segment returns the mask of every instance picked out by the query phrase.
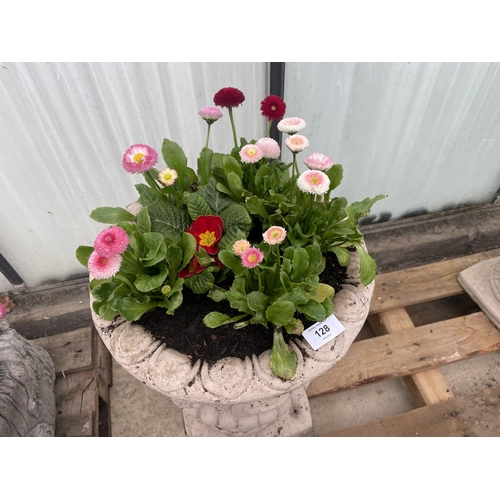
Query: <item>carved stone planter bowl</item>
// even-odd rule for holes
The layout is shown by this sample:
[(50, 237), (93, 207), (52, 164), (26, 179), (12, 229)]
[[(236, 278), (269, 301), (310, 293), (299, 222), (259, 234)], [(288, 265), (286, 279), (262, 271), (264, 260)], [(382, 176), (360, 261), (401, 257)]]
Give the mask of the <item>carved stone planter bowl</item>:
[(290, 342), (290, 346), (297, 355), (298, 360), (297, 371), (292, 380), (285, 381), (273, 375), (269, 366), (270, 350), (243, 360), (229, 356), (210, 366), (199, 361), (193, 365), (187, 356), (169, 348), (157, 341), (141, 327), (126, 321), (120, 317), (112, 322), (106, 321), (93, 313), (93, 320), (99, 334), (114, 358), (123, 368), (150, 387), (171, 398), (182, 410), (187, 436), (295, 436), (303, 434), (312, 428), (311, 412), (305, 390), (311, 381), (328, 370), (342, 359), (361, 329), (367, 317), (374, 288), (374, 282), (365, 287), (359, 282), (359, 261), (357, 253), (353, 253), (347, 272), (347, 279), (342, 289), (334, 298), (334, 313), (345, 328), (344, 332), (317, 350), (313, 350), (301, 336)]

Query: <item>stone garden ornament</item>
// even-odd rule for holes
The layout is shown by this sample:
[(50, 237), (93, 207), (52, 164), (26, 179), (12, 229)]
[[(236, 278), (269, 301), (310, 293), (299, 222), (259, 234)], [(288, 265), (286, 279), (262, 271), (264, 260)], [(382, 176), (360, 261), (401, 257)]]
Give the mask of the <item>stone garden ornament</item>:
[[(108, 225), (96, 238), (93, 246), (80, 246), (76, 253), (78, 260), (89, 269), (92, 312), (98, 332), (117, 362), (147, 385), (169, 396), (182, 409), (188, 436), (289, 436), (302, 434), (311, 428), (311, 417), (305, 389), (311, 380), (323, 373), (343, 357), (365, 321), (373, 291), (376, 263), (367, 251), (357, 224), (384, 195), (349, 204), (345, 198), (332, 196), (342, 179), (344, 169), (322, 153), (312, 153), (303, 160), (306, 170), (300, 171), (297, 158), (310, 144), (306, 137), (299, 134), (307, 125), (298, 117), (284, 118), (286, 105), (279, 96), (268, 96), (261, 102), (261, 113), (268, 121), (266, 136), (256, 141), (238, 140), (232, 111), (246, 100), (241, 90), (226, 86), (214, 95), (214, 106), (205, 107), (198, 113), (208, 125), (206, 144), (199, 155), (196, 171), (188, 166), (184, 152), (177, 143), (164, 138), (161, 151), (166, 166), (157, 169), (159, 154), (150, 146), (137, 143), (126, 150), (121, 164), (128, 173), (144, 175), (145, 183), (137, 184), (138, 200), (126, 208), (101, 207), (93, 211), (90, 218)], [(196, 304), (184, 300), (188, 292), (209, 301), (211, 310), (203, 318), (203, 328), (212, 330), (214, 340), (222, 329), (240, 333), (259, 328), (259, 337), (267, 336), (270, 349), (241, 356), (223, 356), (208, 363), (165, 343), (158, 335), (138, 324), (154, 312), (164, 310), (163, 325), (179, 314), (195, 314)], [(223, 116), (220, 107), (228, 112), (235, 147), (228, 153), (213, 152), (209, 147), (210, 127)], [(292, 163), (282, 163), (280, 145), (268, 136), (273, 120), (286, 137), (285, 144), (292, 154)], [(329, 265), (347, 272), (340, 287), (325, 279)], [(182, 340), (183, 331), (170, 331), (168, 336)]]

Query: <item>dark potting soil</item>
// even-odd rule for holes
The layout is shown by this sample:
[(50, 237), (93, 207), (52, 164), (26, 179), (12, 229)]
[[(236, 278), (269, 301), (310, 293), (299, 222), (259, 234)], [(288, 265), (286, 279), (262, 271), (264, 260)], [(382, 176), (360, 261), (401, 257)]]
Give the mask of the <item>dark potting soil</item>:
[[(213, 329), (206, 327), (203, 323), (204, 316), (214, 310), (233, 317), (241, 313), (230, 308), (228, 301), (215, 302), (205, 295), (194, 294), (191, 290), (184, 288), (183, 293), (183, 304), (176, 310), (174, 315), (167, 315), (164, 308), (158, 308), (145, 314), (135, 323), (140, 325), (152, 335), (155, 339), (163, 342), (167, 348), (172, 348), (188, 356), (193, 364), (198, 360), (202, 360), (212, 364), (225, 357), (230, 356), (242, 359), (253, 354), (259, 355), (272, 347), (273, 340), (272, 327), (266, 328), (260, 325), (250, 325), (241, 329), (234, 329), (232, 324), (223, 326)], [(320, 281), (333, 287), (338, 293), (346, 277), (346, 268), (339, 265), (335, 255), (328, 252), (325, 271), (320, 275)], [(306, 329), (314, 322), (301, 318)], [(290, 337), (284, 330), (283, 335), (287, 343)]]

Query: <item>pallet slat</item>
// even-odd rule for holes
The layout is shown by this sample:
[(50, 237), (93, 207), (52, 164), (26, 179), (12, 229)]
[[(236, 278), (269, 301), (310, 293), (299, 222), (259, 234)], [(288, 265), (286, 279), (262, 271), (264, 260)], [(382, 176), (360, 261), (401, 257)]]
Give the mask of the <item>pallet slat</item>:
[(405, 376), (500, 349), (500, 333), (481, 312), (465, 316), (418, 327), (398, 333), (355, 342), (341, 361), (327, 372), (311, 382), (307, 390), (308, 397), (312, 398), (323, 395), (353, 388), (363, 385), (392, 378)]
[(44, 348), (50, 355), (54, 363), (56, 375), (67, 374), (91, 368), (94, 361), (92, 358), (93, 349), (92, 348), (92, 337), (91, 326), (73, 331), (42, 338), (35, 339), (30, 341)]
[[(452, 390), (438, 367), (433, 369), (416, 373), (403, 378), (410, 392), (419, 406), (424, 406), (434, 404), (448, 400), (454, 397)], [(401, 308), (369, 316), (368, 320), (376, 335), (388, 335), (397, 333), (414, 328), (414, 324), (406, 310)]]
[(500, 248), (459, 258), (394, 272), (383, 274), (376, 276), (374, 293), (370, 309), (370, 313), (377, 313), (439, 299), (463, 293), (463, 289), (457, 281), (458, 274), (463, 270), (481, 261), (500, 256)]
[(467, 437), (500, 437), (500, 385), (480, 392), (460, 397), (441, 403), (412, 410), (403, 414), (389, 417), (366, 424), (327, 434), (328, 437)]

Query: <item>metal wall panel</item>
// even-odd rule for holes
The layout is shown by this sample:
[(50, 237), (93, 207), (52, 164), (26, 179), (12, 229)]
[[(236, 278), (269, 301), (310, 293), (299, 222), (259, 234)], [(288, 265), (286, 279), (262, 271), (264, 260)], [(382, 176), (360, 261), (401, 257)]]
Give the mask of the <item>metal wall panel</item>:
[[(196, 168), (196, 159), (206, 140), (206, 123), (196, 114), (202, 107), (213, 104), (213, 94), (224, 86), (234, 86), (242, 90), (246, 97), (245, 103), (234, 112), (238, 136), (257, 139), (264, 134), (266, 124), (259, 111), (260, 102), (268, 93), (268, 63), (0, 63), (0, 195), (2, 210), (0, 221), (0, 252), (30, 287), (84, 274), (86, 270), (75, 260), (75, 251), (78, 245), (91, 245), (98, 232), (106, 227), (91, 220), (88, 216), (94, 208), (101, 206), (124, 206), (136, 198), (135, 184), (142, 181), (142, 176), (127, 174), (121, 167), (122, 154), (131, 144), (143, 142), (160, 151), (163, 138), (169, 138), (183, 146), (191, 167)], [(210, 147), (217, 151), (229, 151), (232, 146), (232, 133), (227, 113), (223, 111), (225, 116), (212, 126)], [(165, 165), (161, 158), (157, 166)]]
[[(344, 166), (344, 179), (336, 194), (353, 201), (383, 193), (389, 196), (375, 205), (372, 213), (395, 219), (418, 212), (434, 212), (464, 204), (491, 202), (500, 184), (500, 63), (409, 63), (286, 63), (285, 100), (287, 104), (287, 116), (299, 116), (307, 122), (307, 127), (301, 133), (310, 139), (310, 147), (299, 155), (299, 164), (309, 153), (322, 152)], [(291, 160), (291, 153), (284, 147), (283, 159)]]

